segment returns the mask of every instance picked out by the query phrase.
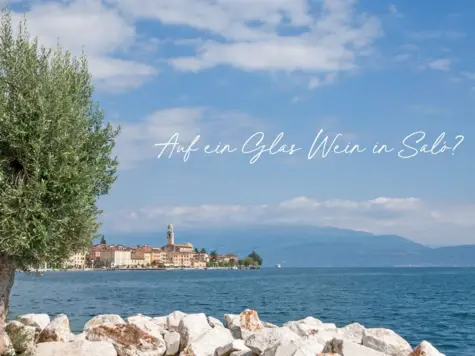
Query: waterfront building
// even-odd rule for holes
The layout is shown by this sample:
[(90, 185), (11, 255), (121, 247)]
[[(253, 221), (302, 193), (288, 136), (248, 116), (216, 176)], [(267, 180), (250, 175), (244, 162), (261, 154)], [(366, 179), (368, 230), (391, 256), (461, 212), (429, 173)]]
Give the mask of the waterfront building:
[(101, 265), (107, 267), (112, 267), (131, 266), (132, 264), (131, 253), (132, 249), (124, 246), (118, 245), (109, 245), (107, 248), (100, 250), (100, 256), (99, 260)]
[(226, 254), (222, 255), (218, 255), (216, 259), (219, 264), (219, 262), (228, 263), (237, 264), (239, 259), (237, 255), (233, 254)]
[(87, 254), (85, 250), (84, 251), (75, 253), (65, 262), (64, 267), (67, 268), (78, 268), (82, 269), (85, 268), (86, 264), (86, 256)]

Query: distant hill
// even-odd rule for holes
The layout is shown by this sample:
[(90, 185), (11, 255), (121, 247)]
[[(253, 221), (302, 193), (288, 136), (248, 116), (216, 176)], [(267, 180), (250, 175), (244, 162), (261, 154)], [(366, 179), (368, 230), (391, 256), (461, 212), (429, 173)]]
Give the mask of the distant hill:
[[(259, 226), (242, 228), (217, 228), (189, 230), (175, 230), (175, 241), (180, 242), (191, 241), (195, 247), (211, 250), (215, 249), (220, 253), (235, 253), (241, 256), (245, 256), (255, 249), (263, 258), (265, 266), (273, 266), (278, 263), (290, 267), (376, 267), (409, 266), (475, 266), (475, 245), (471, 245), (435, 248), (428, 247), (396, 235), (375, 235), (368, 233), (350, 230), (322, 227), (294, 226)], [(157, 246), (165, 245), (165, 231), (160, 232), (141, 234), (107, 235), (106, 239), (111, 243), (121, 243), (129, 245), (146, 244)]]

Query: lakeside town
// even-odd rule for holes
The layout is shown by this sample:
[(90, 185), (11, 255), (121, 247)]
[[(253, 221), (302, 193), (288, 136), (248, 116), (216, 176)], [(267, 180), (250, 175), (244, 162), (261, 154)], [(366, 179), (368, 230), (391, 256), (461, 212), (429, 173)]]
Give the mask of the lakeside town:
[(87, 250), (74, 253), (63, 265), (58, 267), (45, 266), (39, 271), (54, 270), (87, 270), (104, 269), (108, 270), (127, 269), (216, 269), (220, 268), (243, 269), (258, 269), (263, 261), (255, 251), (242, 259), (234, 254), (219, 254), (215, 251), (207, 252), (204, 248), (198, 249), (189, 242), (182, 244), (175, 243), (174, 225), (169, 224), (166, 235), (166, 245), (159, 247), (153, 247), (146, 245), (132, 247), (114, 244), (107, 244), (103, 237), (99, 244), (90, 246)]

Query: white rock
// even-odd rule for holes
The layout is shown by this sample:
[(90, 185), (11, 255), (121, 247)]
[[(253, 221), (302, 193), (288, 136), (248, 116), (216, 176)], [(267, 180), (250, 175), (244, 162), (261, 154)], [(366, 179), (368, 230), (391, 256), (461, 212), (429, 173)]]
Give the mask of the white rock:
[(245, 339), (253, 333), (263, 331), (264, 327), (262, 323), (259, 318), (258, 313), (253, 310), (247, 309), (238, 315), (232, 314), (225, 314), (224, 319), (225, 317), (226, 326), (231, 332), (234, 338), (239, 339)]
[(336, 325), (332, 323), (325, 323), (313, 317), (308, 317), (301, 320), (295, 321), (291, 321), (284, 324), (284, 327), (287, 327), (299, 335), (303, 337), (304, 336), (313, 335), (320, 331), (336, 331), (337, 329)]
[(258, 356), (251, 350), (247, 351), (234, 351), (228, 356)]
[(172, 331), (168, 332), (167, 330), (164, 335), (164, 339), (166, 346), (166, 355), (169, 356), (177, 355), (180, 349), (180, 335), (178, 332)]
[(74, 335), (70, 341), (71, 342), (83, 341), (86, 340), (87, 333), (83, 332), (82, 333), (75, 335)]
[[(372, 349), (355, 343), (352, 341), (344, 339), (333, 339), (326, 344), (322, 353), (332, 355), (337, 354), (353, 356), (389, 356), (386, 354)], [(408, 354), (404, 355), (408, 356)]]
[(279, 326), (268, 322), (262, 321), (261, 322), (264, 328), (278, 328)]
[(224, 317), (226, 329), (227, 327), (231, 332), (234, 338), (238, 339), (242, 338), (241, 334), (240, 325), (240, 315), (232, 314), (225, 314)]
[(37, 325), (33, 326), (26, 325), (18, 321), (10, 321), (5, 325), (5, 330), (9, 337), (14, 348), (17, 353), (23, 353), (30, 350), (34, 348), (35, 341), (37, 334)]
[(257, 332), (249, 336), (245, 341), (245, 345), (251, 349), (254, 353), (260, 354), (264, 352), (264, 350), (268, 349), (274, 346), (277, 342), (281, 341), (283, 342), (293, 340), (297, 340), (301, 337), (287, 327), (282, 327), (280, 328), (273, 328), (265, 329), (261, 332)]
[(113, 324), (108, 323), (96, 326), (88, 330), (87, 335), (87, 340), (92, 341), (103, 341), (112, 343), (119, 356), (163, 356), (166, 350), (166, 346), (164, 340), (153, 336), (145, 332), (136, 326), (131, 324)]
[(103, 315), (99, 315), (94, 317), (87, 322), (84, 327), (84, 332), (86, 332), (93, 327), (104, 324), (125, 324), (125, 322), (119, 315), (111, 314), (105, 314)]
[(197, 314), (188, 314), (182, 318), (178, 327), (178, 331), (180, 334), (181, 338), (180, 342), (181, 346), (181, 350), (185, 349), (188, 346), (193, 342), (199, 339), (205, 333), (212, 329), (204, 313), (199, 313)]
[(67, 342), (71, 340), (74, 336), (71, 332), (69, 321), (68, 317), (63, 314), (59, 314), (42, 330), (37, 339), (37, 343), (58, 341), (59, 342)]
[(26, 314), (18, 317), (17, 320), (26, 325), (30, 325), (35, 324), (39, 327), (40, 331), (44, 329), (51, 321), (49, 315), (47, 314)]
[(162, 326), (159, 325), (150, 317), (139, 314), (134, 316), (126, 318), (127, 324), (131, 324), (136, 326), (145, 332), (149, 334), (158, 338), (162, 338), (162, 335), (165, 330)]
[(3, 342), (4, 352), (2, 356), (16, 356), (16, 353), (12, 343), (7, 333), (5, 331), (3, 334)]
[(224, 327), (223, 323), (221, 321), (216, 318), (209, 316), (207, 317), (209, 325), (213, 328), (216, 327)]
[(153, 320), (155, 323), (156, 324), (160, 326), (165, 330), (168, 330), (168, 324), (167, 319), (168, 321), (168, 316), (161, 316), (157, 317), (154, 317)]
[(284, 327), (290, 327), (291, 325), (298, 324), (318, 325), (323, 324), (323, 322), (313, 317), (307, 317), (305, 318), (300, 320), (294, 321), (290, 321), (283, 324)]
[(387, 354), (391, 356), (405, 356), (409, 355), (412, 351), (410, 344), (400, 336), (393, 331), (389, 329), (379, 328), (374, 328), (372, 329), (365, 329), (363, 337), (363, 345), (373, 349)]
[(233, 337), (231, 333), (228, 329), (217, 327), (219, 328), (212, 328), (204, 334), (199, 338), (191, 343), (181, 352), (180, 356), (214, 356), (217, 349), (226, 345), (233, 341)]
[(178, 331), (178, 328), (181, 321), (186, 315), (186, 314), (180, 311), (175, 311), (173, 312), (167, 316), (167, 322), (168, 330), (171, 331)]
[(441, 353), (432, 345), (428, 342), (426, 341), (422, 341), (414, 350), (410, 355), (411, 356), (445, 356), (447, 355)]
[(117, 356), (117, 353), (113, 345), (107, 342), (93, 342), (82, 340), (84, 341), (77, 341), (68, 343), (58, 342), (49, 342), (38, 344), (35, 349), (35, 356), (106, 356)]
[(286, 356), (293, 355), (297, 354), (303, 356), (314, 356), (319, 354), (323, 349), (325, 345), (317, 340), (313, 338), (301, 338), (296, 340), (282, 340), (278, 342), (271, 348), (267, 349), (263, 352), (263, 356)]
[(249, 351), (236, 351), (232, 352), (229, 356), (258, 356), (251, 350)]
[(365, 328), (364, 326), (358, 323), (352, 323), (340, 329), (338, 329), (338, 334), (342, 336), (344, 338), (352, 341), (358, 344), (362, 344), (363, 336)]
[(217, 348), (216, 351), (217, 356), (227, 356), (236, 351), (243, 351), (248, 352), (252, 350), (246, 346), (244, 342), (244, 340), (238, 339), (234, 339), (234, 340), (223, 346)]

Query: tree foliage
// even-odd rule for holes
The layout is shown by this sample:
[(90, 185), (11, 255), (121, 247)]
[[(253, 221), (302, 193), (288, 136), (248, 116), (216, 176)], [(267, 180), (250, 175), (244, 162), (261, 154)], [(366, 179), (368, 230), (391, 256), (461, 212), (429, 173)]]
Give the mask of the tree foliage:
[(257, 263), (257, 265), (261, 266), (263, 262), (263, 260), (259, 254), (258, 255), (256, 251), (253, 251), (248, 257), (250, 258)]
[(32, 39), (26, 29), (26, 21), (22, 22), (17, 33), (12, 30), (11, 17), (7, 9), (1, 12), (0, 45), (0, 253), (10, 257), (17, 267), (25, 269), (31, 266), (38, 266), (46, 262), (52, 264), (59, 263), (73, 253), (90, 245), (99, 226), (97, 218), (101, 211), (96, 207), (96, 198), (107, 193), (116, 178), (117, 161), (111, 154), (119, 129), (114, 128), (110, 123), (105, 125), (103, 112), (93, 100), (93, 87), (86, 57), (76, 58), (60, 47), (50, 50), (40, 46), (37, 39)]

